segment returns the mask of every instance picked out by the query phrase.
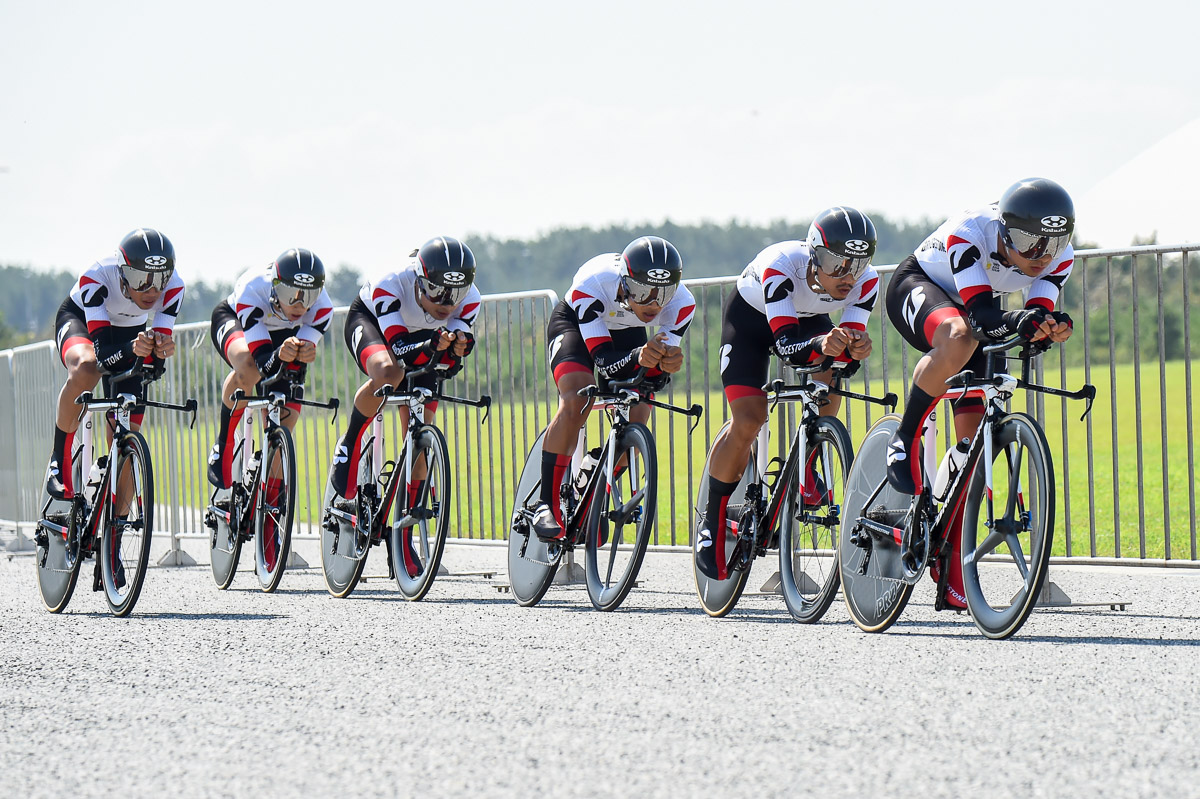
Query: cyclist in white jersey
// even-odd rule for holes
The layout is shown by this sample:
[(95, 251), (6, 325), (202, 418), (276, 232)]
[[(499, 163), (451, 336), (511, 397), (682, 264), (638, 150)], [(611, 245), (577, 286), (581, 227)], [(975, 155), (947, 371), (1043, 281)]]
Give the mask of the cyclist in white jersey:
[[(889, 482), (898, 492), (921, 493), (920, 439), (925, 420), (946, 388), (946, 380), (966, 368), (981, 374), (985, 365), (979, 342), (1003, 339), (1017, 332), (1029, 342), (1047, 338), (1056, 344), (1067, 340), (1073, 331), (1070, 315), (1054, 308), (1073, 265), (1073, 250), (1070, 243), (1075, 221), (1072, 199), (1062, 187), (1047, 179), (1030, 177), (1008, 188), (998, 203), (950, 218), (922, 243), (915, 254), (902, 261), (889, 283), (885, 305), (890, 322), (912, 346), (926, 353), (915, 366), (913, 382), (898, 431), (889, 443), (887, 473)], [(954, 403), (955, 429), (958, 439), (974, 435), (985, 409), (980, 399), (965, 399)], [(955, 530), (945, 603), (953, 607), (966, 607), (962, 593), (959, 531)], [(1000, 299), (1016, 291), (1024, 294), (1023, 308), (1005, 312)], [(953, 529), (961, 525), (961, 516), (952, 522)], [(937, 580), (937, 568), (930, 575)]]
[[(712, 532), (725, 529), (727, 504), (744, 471), (754, 439), (767, 419), (767, 398), (764, 390), (772, 351), (797, 367), (822, 363), (829, 368), (814, 375), (814, 379), (829, 382), (835, 360), (857, 362), (869, 356), (873, 345), (865, 328), (878, 295), (879, 276), (870, 265), (878, 244), (874, 226), (868, 216), (848, 206), (829, 207), (815, 218), (804, 241), (784, 241), (765, 248), (747, 266), (724, 304), (720, 357), (721, 378), (733, 421), (727, 434), (715, 441), (710, 457), (709, 505), (699, 511), (695, 540), (698, 568), (711, 579), (727, 579), (727, 565), (716, 557)], [(816, 502), (825, 493), (813, 474), (806, 481), (805, 501)], [(835, 415), (840, 407), (840, 398), (832, 394), (821, 415)], [(842, 311), (838, 326), (833, 325), (830, 312)]]
[[(547, 325), (550, 364), (559, 394), (559, 406), (543, 438), (541, 494), (532, 524), (538, 537), (548, 540), (563, 538), (560, 488), (586, 418), (587, 401), (578, 395), (579, 390), (596, 383), (597, 375), (604, 382), (631, 378), (639, 367), (646, 367), (647, 382), (652, 386), (683, 367), (683, 354), (679, 344), (694, 315), (695, 301), (690, 291), (680, 284), (683, 262), (674, 245), (657, 235), (636, 238), (620, 253), (605, 253), (588, 260), (576, 273), (566, 297), (555, 306)], [(647, 423), (651, 409), (646, 405), (635, 405), (630, 412), (630, 421)], [(658, 328), (652, 339), (647, 334), (647, 328)]]
[[(325, 270), (321, 259), (307, 249), (291, 248), (265, 266), (252, 268), (240, 276), (231, 294), (214, 308), (210, 331), (211, 338), (219, 353), (232, 370), (221, 385), (222, 402), (218, 438), (209, 457), (208, 479), (216, 489), (228, 488), (232, 477), (232, 444), (244, 412), (244, 403), (234, 408), (229, 398), (238, 389), (251, 396), (260, 381), (269, 381), (287, 371), (300, 371), (316, 358), (316, 347), (331, 323), (333, 306), (324, 288)], [(294, 430), (301, 411), (301, 405), (289, 403), (281, 421), (289, 430)]]
[[(71, 499), (77, 490), (72, 477), (73, 438), (79, 424), (79, 411), (74, 399), (84, 392), (93, 390), (103, 377), (128, 370), (141, 358), (166, 358), (174, 355), (173, 327), (184, 296), (184, 282), (175, 269), (175, 251), (170, 241), (156, 230), (141, 227), (125, 236), (115, 254), (96, 262), (82, 274), (57, 312), (56, 339), (61, 361), (69, 373), (58, 399), (53, 447), (47, 472), (46, 492), (56, 499)], [(132, 415), (133, 429), (139, 429), (143, 415), (139, 412)], [(149, 320), (152, 330), (145, 329)]]

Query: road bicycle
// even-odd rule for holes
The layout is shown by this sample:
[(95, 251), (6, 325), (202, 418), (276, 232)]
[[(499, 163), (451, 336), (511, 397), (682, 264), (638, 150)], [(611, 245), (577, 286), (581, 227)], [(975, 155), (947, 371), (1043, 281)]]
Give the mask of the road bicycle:
[[(985, 415), (970, 441), (963, 464), (949, 480), (941, 501), (934, 497), (930, 477), (935, 474), (937, 425), (932, 413), (923, 430), (922, 485), (928, 488), (914, 497), (894, 491), (886, 480), (887, 443), (898, 427), (900, 418), (893, 414), (880, 418), (868, 432), (848, 481), (846, 507), (839, 538), (843, 592), (851, 617), (864, 632), (883, 632), (899, 618), (925, 568), (936, 562), (939, 569), (935, 609), (944, 609), (955, 512), (962, 507), (961, 550), (966, 603), (978, 630), (989, 638), (1004, 639), (1018, 632), (1034, 607), (1046, 577), (1053, 540), (1055, 493), (1053, 461), (1043, 430), (1035, 419), (1024, 413), (1005, 410), (1016, 389), (1088, 401), (1082, 419), (1090, 411), (1096, 390), (1089, 384), (1074, 392), (1030, 382), (1031, 360), (1049, 347), (1048, 343), (1027, 344), (1015, 336), (983, 348), (987, 363), (982, 376), (966, 370), (949, 379), (945, 399), (979, 398), (985, 402)], [(1021, 378), (1007, 374), (1007, 361), (1021, 360)], [(1004, 353), (1024, 344), (1016, 356)]]
[[(697, 563), (698, 550), (692, 550), (696, 591), (706, 614), (721, 618), (736, 606), (748, 581), (753, 561), (778, 548), (780, 589), (792, 617), (807, 624), (820, 620), (833, 601), (838, 590), (837, 541), (846, 481), (854, 456), (850, 436), (839, 417), (819, 415), (831, 395), (861, 400), (894, 408), (898, 400), (894, 393), (878, 398), (840, 388), (847, 366), (837, 362), (830, 385), (810, 378), (826, 366), (786, 367), (800, 382), (791, 384), (780, 378), (765, 387), (771, 412), (780, 404), (800, 404), (801, 418), (794, 430), (786, 457), (769, 459), (769, 420), (760, 428), (741, 478), (727, 505), (725, 531), (712, 531), (712, 546), (717, 548), (718, 580), (702, 574)], [(700, 478), (695, 510), (697, 524), (707, 507), (711, 452)], [(717, 435), (718, 442), (726, 434), (733, 422), (727, 422)]]
[[(304, 366), (289, 364), (274, 378), (262, 382), (259, 395), (247, 396), (239, 388), (229, 399), (236, 404), (244, 401), (243, 431), (232, 456), (234, 481), (227, 491), (218, 490), (213, 493), (203, 520), (210, 531), (210, 558), (212, 574), (219, 589), (227, 589), (233, 582), (243, 543), (254, 542), (255, 570), (262, 590), (269, 594), (278, 588), (288, 561), (296, 505), (297, 475), (295, 447), (292, 432), (281, 423), (284, 414), (291, 413), (287, 405), (299, 405), (333, 410), (336, 419), (339, 402), (337, 397), (323, 403), (303, 399)], [(254, 418), (261, 414), (263, 418), (256, 444), (254, 431)]]
[[(491, 400), (486, 394), (475, 400), (444, 395), (441, 384), (449, 377), (443, 369), (437, 369), (431, 349), (431, 364), (407, 373), (403, 391), (386, 384), (373, 394), (384, 401), (372, 422), (370, 434), (363, 443), (354, 499), (346, 502), (335, 497), (332, 487), (327, 489), (320, 541), (322, 566), (328, 591), (336, 598), (348, 597), (361, 579), (370, 548), (384, 542), (388, 551), (389, 576), (394, 578), (404, 599), (415, 601), (425, 598), (436, 577), (448, 532), (451, 509), (451, 468), (446, 440), (440, 428), (425, 421), (425, 406), (442, 402), (459, 404), (485, 409), (481, 423), (486, 422)], [(384, 460), (383, 409), (388, 406), (402, 406), (408, 409), (409, 425), (398, 460)], [(414, 386), (415, 379), (431, 373), (436, 377), (434, 389)]]
[[(82, 444), (72, 453), (72, 485), (81, 487), (70, 500), (47, 499), (35, 532), (37, 574), (40, 593), (48, 610), (54, 614), (64, 610), (72, 596), (83, 560), (96, 556), (93, 591), (102, 591), (113, 616), (127, 617), (139, 598), (148, 564), (153, 531), (154, 493), (153, 471), (148, 445), (141, 433), (131, 429), (131, 418), (148, 406), (191, 413), (194, 427), (198, 402), (190, 397), (183, 405), (145, 400), (146, 386), (163, 375), (162, 362), (148, 368), (141, 363), (108, 379), (108, 399), (95, 399), (91, 391), (82, 393), (74, 402), (81, 407)], [(93, 414), (107, 414), (112, 435), (108, 454), (94, 458)]]
[(559, 541), (543, 541), (533, 532), (532, 519), (540, 501), (543, 430), (529, 452), (516, 489), (508, 539), (508, 571), (512, 593), (519, 606), (535, 606), (546, 594), (564, 557), (570, 562), (573, 551), (582, 545), (585, 552), (585, 580), (592, 605), (603, 612), (618, 609), (634, 585), (648, 545), (655, 520), (657, 489), (657, 458), (653, 433), (643, 424), (629, 421), (630, 408), (642, 403), (694, 418), (693, 430), (704, 412), (700, 405), (683, 408), (653, 399), (653, 392), (664, 390), (667, 378), (647, 378), (643, 368), (629, 380), (611, 382), (603, 392), (594, 384), (581, 389), (578, 394), (588, 399), (587, 410), (598, 407), (606, 412), (611, 426), (603, 446), (589, 450), (586, 445), (586, 426), (582, 431), (561, 491), (565, 538)]

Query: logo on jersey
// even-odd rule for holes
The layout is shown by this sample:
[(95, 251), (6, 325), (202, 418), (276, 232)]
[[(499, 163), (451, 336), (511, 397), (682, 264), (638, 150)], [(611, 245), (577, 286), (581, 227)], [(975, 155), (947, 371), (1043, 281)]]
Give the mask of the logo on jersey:
[(845, 245), (847, 250), (853, 253), (864, 253), (868, 251), (870, 245), (865, 241), (856, 239), (847, 241)]
[(84, 306), (93, 308), (102, 306), (108, 295), (108, 288), (102, 284), (94, 283), (84, 287), (81, 286), (81, 293)]
[(670, 270), (654, 268), (647, 271), (647, 276), (652, 282), (665, 283), (670, 279), (671, 275)]
[(217, 340), (223, 343), (226, 337), (232, 330), (236, 323), (233, 319), (226, 321), (219, 329), (217, 335)]
[(362, 325), (357, 325), (353, 332), (352, 337), (351, 348), (353, 352), (358, 353), (361, 340), (363, 335), (364, 329)]
[(788, 295), (794, 291), (794, 282), (788, 277), (780, 273), (773, 272), (766, 279), (763, 284), (764, 292), (764, 296), (767, 303), (774, 303), (786, 299)]
[(729, 343), (721, 346), (720, 351), (720, 367), (719, 371), (723, 374), (730, 363), (730, 355), (732, 347)]
[(950, 260), (952, 273), (957, 274), (967, 269), (979, 261), (981, 253), (978, 247), (972, 245), (966, 249), (956, 253), (952, 253)]
[(550, 342), (549, 349), (549, 359), (552, 364), (556, 355), (561, 348), (565, 335), (566, 334), (559, 334)]
[(315, 284), (316, 280), (315, 276), (307, 273), (298, 273), (294, 275), (293, 279), (296, 284), (303, 286), (311, 286)]
[(382, 298), (376, 300), (374, 303), (375, 312), (377, 317), (383, 317), (395, 312), (400, 308), (400, 301), (393, 296), (385, 294)]
[(576, 311), (579, 317), (581, 323), (585, 324), (594, 321), (600, 317), (604, 310), (603, 305), (600, 301), (594, 299), (581, 309), (577, 304)]
[(1043, 228), (1054, 231), (1061, 230), (1067, 226), (1068, 222), (1067, 218), (1059, 215), (1051, 215), (1042, 218), (1040, 221)]
[(239, 314), (242, 324), (243, 330), (249, 331), (255, 327), (263, 317), (264, 313), (263, 309), (256, 307), (252, 307), (243, 315)]
[(904, 304), (902, 314), (910, 329), (916, 333), (915, 319), (926, 298), (925, 292), (922, 287), (918, 286), (911, 291)]
[(458, 271), (449, 271), (444, 273), (443, 274), (443, 279), (447, 285), (456, 286), (461, 286), (466, 284), (466, 274)]
[(161, 255), (153, 255), (145, 257), (144, 261), (145, 265), (150, 266), (164, 266), (167, 262), (167, 258)]

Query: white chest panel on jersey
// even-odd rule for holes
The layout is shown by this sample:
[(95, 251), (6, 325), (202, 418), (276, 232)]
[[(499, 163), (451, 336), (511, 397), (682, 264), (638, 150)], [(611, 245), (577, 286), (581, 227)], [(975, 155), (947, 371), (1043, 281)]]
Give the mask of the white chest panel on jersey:
[(619, 253), (606, 253), (589, 259), (577, 270), (566, 298), (575, 313), (585, 340), (591, 341), (607, 335), (608, 330), (643, 327), (648, 328), (657, 327), (667, 334), (667, 344), (676, 347), (694, 311), (695, 301), (690, 291), (680, 284), (671, 300), (649, 321), (645, 323), (618, 301), (623, 264)]
[(418, 303), (416, 286), (418, 263), (415, 257), (409, 259), (404, 267), (399, 270), (388, 270), (382, 271), (366, 282), (361, 289), (359, 296), (376, 317), (385, 336), (389, 340), (407, 331), (428, 330), (444, 327), (451, 331), (469, 332), (479, 313), (481, 305), (481, 296), (477, 288), (472, 286), (449, 319), (439, 320), (426, 313)]
[[(227, 300), (236, 313), (248, 337), (252, 330), (268, 334), (275, 331), (309, 327), (320, 324), (327, 319), (332, 309), (332, 304), (327, 293), (323, 290), (316, 301), (299, 320), (291, 321), (277, 309), (272, 299), (275, 271), (274, 263), (258, 268), (252, 268), (241, 275)], [(320, 334), (316, 332), (316, 338), (320, 339)], [(300, 336), (308, 341), (310, 337)]]
[(171, 332), (182, 299), (184, 284), (177, 269), (173, 274), (154, 305), (145, 311), (125, 295), (121, 279), (118, 259), (114, 255), (95, 262), (75, 283), (70, 294), (72, 300), (83, 309), (90, 331), (108, 325), (116, 327), (134, 327), (145, 324), (149, 318), (154, 320), (153, 328)]

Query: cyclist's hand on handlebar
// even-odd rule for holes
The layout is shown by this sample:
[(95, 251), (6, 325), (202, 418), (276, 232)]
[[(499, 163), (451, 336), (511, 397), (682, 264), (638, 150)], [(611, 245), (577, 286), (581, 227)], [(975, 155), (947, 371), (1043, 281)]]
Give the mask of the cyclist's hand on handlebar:
[(154, 332), (154, 340), (153, 357), (164, 359), (175, 355), (176, 346), (173, 337), (169, 334)]
[(297, 356), (295, 360), (301, 363), (306, 364), (314, 362), (316, 357), (316, 345), (315, 343), (298, 339), (299, 345)]
[(865, 360), (871, 354), (873, 346), (871, 339), (868, 333), (864, 331), (848, 330), (851, 339), (846, 349), (846, 353), (852, 360), (857, 361)]
[(1060, 343), (1069, 339), (1073, 331), (1073, 321), (1067, 313), (1060, 311), (1046, 312), (1045, 319), (1041, 326), (1044, 337), (1055, 343)]
[(473, 348), (474, 344), (474, 337), (469, 333), (462, 331), (454, 333), (453, 355), (458, 358), (462, 358), (469, 354)]
[(829, 357), (836, 357), (842, 355), (851, 341), (851, 335), (856, 331), (851, 331), (844, 328), (836, 327), (823, 337), (821, 347), (822, 354)]
[(433, 346), (435, 351), (441, 352), (446, 350), (456, 343), (456, 336), (445, 328), (440, 328), (432, 332), (430, 342)]
[(683, 362), (683, 352), (681, 348), (677, 346), (665, 346), (666, 353), (660, 358), (658, 366), (662, 371), (669, 374), (673, 374), (677, 373), (681, 370)]
[(155, 333), (144, 331), (139, 333), (132, 343), (132, 349), (135, 356), (142, 358), (152, 355), (155, 347)]
[(293, 336), (284, 340), (280, 346), (279, 353), (279, 358), (282, 362), (289, 363), (295, 361), (298, 357), (301, 341), (297, 338)]

